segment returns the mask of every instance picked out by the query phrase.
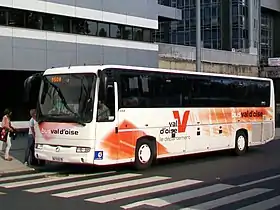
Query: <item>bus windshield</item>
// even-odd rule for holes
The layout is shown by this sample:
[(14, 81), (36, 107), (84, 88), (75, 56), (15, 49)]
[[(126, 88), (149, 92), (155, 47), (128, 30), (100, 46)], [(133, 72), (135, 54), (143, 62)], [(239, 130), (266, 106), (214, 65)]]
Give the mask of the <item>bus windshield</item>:
[(39, 99), (38, 114), (37, 119), (39, 123), (44, 121), (55, 122), (75, 122), (83, 125), (92, 121), (93, 113), (92, 115), (94, 96), (94, 92), (96, 80), (96, 75), (91, 73), (78, 73), (76, 74), (72, 74), (50, 75), (44, 76), (42, 81)]

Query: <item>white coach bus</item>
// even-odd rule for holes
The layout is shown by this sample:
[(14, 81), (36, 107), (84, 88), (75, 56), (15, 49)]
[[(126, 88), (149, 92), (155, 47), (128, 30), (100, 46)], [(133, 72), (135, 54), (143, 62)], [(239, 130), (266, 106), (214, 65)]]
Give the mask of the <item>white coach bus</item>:
[(44, 73), (34, 75), (25, 81), (26, 98), (37, 107), (37, 118), (35, 155), (38, 159), (43, 160), (67, 163), (78, 163), (102, 165), (132, 162), (138, 170), (148, 168), (156, 159), (205, 152), (231, 149), (238, 155), (244, 154), (250, 146), (262, 145), (274, 139), (275, 133), (275, 115), (274, 88), (272, 79), (205, 73), (201, 73), (175, 70), (113, 65), (79, 66), (47, 69)]

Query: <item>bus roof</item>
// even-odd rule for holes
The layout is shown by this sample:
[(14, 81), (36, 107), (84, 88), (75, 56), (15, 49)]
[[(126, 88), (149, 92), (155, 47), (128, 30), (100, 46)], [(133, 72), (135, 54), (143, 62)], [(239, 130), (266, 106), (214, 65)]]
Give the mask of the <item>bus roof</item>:
[(263, 80), (272, 81), (272, 79), (268, 78), (254, 77), (246, 76), (242, 76), (226, 74), (222, 74), (205, 72), (197, 72), (185, 70), (166, 69), (156, 68), (143, 67), (135, 66), (115, 65), (90, 65), (88, 66), (77, 66), (63, 67), (47, 69), (44, 73), (44, 75), (60, 74), (71, 73), (93, 73), (97, 74), (98, 69), (99, 70), (110, 69), (110, 68), (127, 70), (146, 71), (160, 72), (173, 73), (188, 74), (195, 75), (216, 76), (225, 77), (232, 78), (230, 77), (237, 78), (246, 79)]

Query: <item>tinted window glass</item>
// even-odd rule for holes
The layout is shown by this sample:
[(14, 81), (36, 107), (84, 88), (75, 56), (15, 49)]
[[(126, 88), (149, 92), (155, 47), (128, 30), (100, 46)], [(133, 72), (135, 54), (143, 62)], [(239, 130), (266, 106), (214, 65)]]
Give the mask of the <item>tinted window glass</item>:
[(109, 35), (109, 24), (103, 23), (99, 23), (98, 26), (98, 35), (101, 37), (108, 37)]
[(125, 25), (101, 22), (77, 18), (45, 13), (36, 12), (32, 11), (22, 10), (11, 8), (0, 7), (0, 25), (6, 25), (14, 27), (18, 27), (41, 30), (53, 31), (55, 32), (72, 33), (84, 35), (90, 35), (104, 37), (109, 37), (121, 39), (150, 42), (152, 41), (152, 30), (138, 27), (134, 27)]
[(131, 30), (133, 30), (132, 27), (128, 26), (126, 26), (123, 28), (122, 35), (123, 39), (132, 40), (133, 31)]
[(5, 10), (0, 9), (0, 25), (6, 25), (7, 21), (6, 14)]
[(265, 81), (222, 77), (189, 75), (181, 74), (175, 74), (151, 72), (147, 72), (133, 71), (129, 72), (120, 72), (120, 77), (119, 84), (121, 99), (121, 107), (203, 107), (266, 107), (270, 106), (270, 81)]
[(70, 31), (70, 22), (68, 18), (60, 16), (56, 16), (49, 14), (47, 14), (43, 16), (43, 30), (48, 30), (58, 32), (64, 32), (69, 33)]
[(143, 39), (143, 29), (139, 28), (134, 28), (133, 31), (133, 40), (138, 41), (144, 40)]
[(26, 15), (26, 26), (27, 28), (36, 29), (42, 29), (42, 21), (43, 23), (42, 15), (38, 13), (34, 12), (27, 12)]
[(117, 24), (110, 24), (110, 37), (115, 38), (121, 38), (121, 30), (122, 26)]
[(20, 10), (12, 10), (9, 12), (8, 19), (8, 24), (9, 26), (18, 27), (24, 27), (24, 12)]

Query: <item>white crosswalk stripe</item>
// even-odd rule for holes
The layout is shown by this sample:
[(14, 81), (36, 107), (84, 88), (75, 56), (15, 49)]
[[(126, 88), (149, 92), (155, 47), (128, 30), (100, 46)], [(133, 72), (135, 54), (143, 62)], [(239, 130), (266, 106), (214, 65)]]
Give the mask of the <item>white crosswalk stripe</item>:
[[(127, 173), (129, 174), (124, 174), (116, 175), (109, 177), (104, 177), (93, 179), (86, 180), (80, 181), (72, 182), (61, 184), (53, 185), (45, 187), (35, 188), (31, 189), (27, 189), (26, 191), (36, 193), (38, 193), (50, 191), (62, 189), (73, 187), (81, 186), (83, 185), (99, 183), (108, 181), (112, 181), (120, 179), (129, 178), (140, 176), (140, 174), (133, 174)], [(101, 175), (99, 174), (94, 174), (97, 175)], [(63, 197), (62, 195), (61, 197)]]
[(160, 192), (160, 191), (176, 189), (177, 188), (184, 187), (196, 184), (201, 182), (202, 181), (194, 180), (183, 180), (181, 181), (173, 182), (165, 184), (144, 188), (128, 191), (111, 194), (102, 196), (95, 197), (87, 199), (85, 200), (87, 201), (99, 203), (104, 203), (108, 202), (136, 196), (139, 196), (151, 193)]
[(203, 203), (193, 206), (181, 209), (182, 210), (195, 210), (199, 209), (208, 210), (219, 207), (224, 205), (229, 204), (252, 197), (265, 193), (271, 191), (270, 189), (259, 189), (255, 188), (257, 189), (253, 189), (242, 192), (235, 194), (223, 197), (219, 199), (218, 199)]
[(266, 210), (276, 207), (280, 205), (280, 196), (276, 196), (276, 197), (271, 198), (267, 200), (266, 200), (256, 203), (237, 209), (239, 210), (254, 210), (259, 209)]
[[(251, 210), (260, 209), (265, 210), (280, 206), (280, 195), (275, 196), (275, 192), (271, 189), (263, 187), (265, 183), (280, 179), (280, 175), (276, 175), (256, 180), (251, 180), (242, 184), (210, 183), (206, 183), (200, 180), (189, 179), (179, 180), (175, 180), (171, 177), (165, 176), (149, 176), (139, 173), (119, 173), (115, 171), (87, 174), (74, 174), (67, 176), (56, 176), (55, 173), (38, 173), (14, 176), (0, 177), (0, 195), (6, 195), (1, 189), (5, 188), (20, 189), (28, 193), (46, 193), (50, 196), (62, 198), (70, 198), (83, 199), (85, 202), (105, 204), (107, 203), (114, 204), (123, 209), (131, 209), (138, 208), (142, 206), (148, 206), (156, 208), (167, 207), (172, 207), (182, 210), (205, 210), (222, 207), (240, 202), (245, 201), (241, 206), (238, 206), (239, 210)], [(257, 195), (259, 199), (252, 201)]]
[(66, 198), (79, 196), (82, 195), (88, 194), (105, 191), (108, 190), (112, 190), (124, 187), (128, 187), (137, 185), (149, 183), (164, 180), (169, 179), (169, 178), (157, 176), (153, 177), (151, 177), (135, 180), (128, 181), (121, 183), (110, 184), (101, 186), (94, 187), (71, 191), (66, 192), (57, 194), (53, 194), (53, 196), (62, 197)]
[(268, 177), (261, 179), (249, 182), (239, 185), (241, 187), (243, 187), (259, 183), (267, 181), (274, 179), (280, 178), (280, 175), (278, 175), (274, 176)]
[(36, 179), (32, 180), (22, 181), (8, 183), (2, 184), (0, 184), (0, 187), (8, 188), (12, 188), (21, 187), (25, 186), (38, 184), (50, 182), (59, 181), (71, 179), (80, 178), (88, 176), (92, 176), (90, 175), (86, 175), (82, 174), (84, 175), (72, 175), (64, 177), (57, 177), (53, 176), (49, 177)]
[(162, 197), (148, 200), (146, 200), (122, 206), (122, 208), (127, 209), (137, 207), (145, 204), (150, 206), (157, 207), (162, 207), (185, 200), (194, 198), (198, 197), (217, 192), (232, 188), (235, 187), (231, 185), (219, 184), (218, 184), (198, 189), (188, 191), (177, 194)]

